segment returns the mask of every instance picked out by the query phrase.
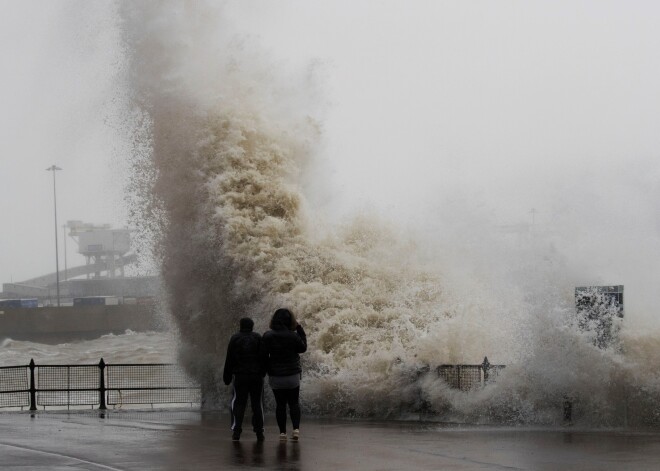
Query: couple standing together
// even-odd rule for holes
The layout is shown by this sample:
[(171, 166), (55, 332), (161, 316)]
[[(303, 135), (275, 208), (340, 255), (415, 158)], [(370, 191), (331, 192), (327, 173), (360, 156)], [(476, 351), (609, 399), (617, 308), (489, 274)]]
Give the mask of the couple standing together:
[(270, 386), (273, 391), (276, 403), (276, 418), (280, 433), (280, 440), (287, 440), (286, 427), (288, 406), (293, 428), (292, 439), (298, 440), (301, 414), (299, 400), (301, 369), (299, 353), (305, 352), (307, 348), (306, 334), (293, 315), (288, 309), (279, 309), (273, 314), (270, 324), (270, 329), (262, 336), (253, 331), (254, 322), (249, 318), (240, 319), (240, 331), (231, 337), (228, 347), (223, 374), (223, 382), (227, 385), (233, 382), (233, 395), (231, 407), (232, 419), (232, 440), (238, 441), (242, 432), (242, 424), (249, 395), (253, 414), (252, 425), (258, 441), (264, 441), (264, 422), (262, 400), (264, 376), (268, 373)]

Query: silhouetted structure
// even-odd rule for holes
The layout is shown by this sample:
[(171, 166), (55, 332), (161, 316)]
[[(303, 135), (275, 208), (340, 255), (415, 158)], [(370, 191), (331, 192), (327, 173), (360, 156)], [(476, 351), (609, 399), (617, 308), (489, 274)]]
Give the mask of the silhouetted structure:
[(578, 323), (581, 330), (595, 333), (594, 344), (600, 348), (607, 348), (616, 337), (619, 329), (620, 319), (624, 317), (623, 285), (613, 285), (611, 286), (592, 286), (575, 288), (575, 298)]

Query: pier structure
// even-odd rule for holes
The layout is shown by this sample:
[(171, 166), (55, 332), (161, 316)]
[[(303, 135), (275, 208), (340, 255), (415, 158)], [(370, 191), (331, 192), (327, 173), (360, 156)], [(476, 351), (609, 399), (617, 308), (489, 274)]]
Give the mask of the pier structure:
[(95, 225), (78, 221), (68, 221), (64, 227), (66, 236), (76, 244), (78, 253), (85, 257), (85, 264), (68, 268), (65, 254), (64, 269), (57, 272), (50, 273), (18, 282), (3, 283), (0, 299), (35, 299), (40, 306), (51, 306), (57, 304), (57, 283), (59, 278), (60, 291), (60, 301), (63, 306), (72, 305), (74, 298), (97, 296), (112, 296), (120, 298), (128, 297), (136, 299), (156, 296), (161, 282), (157, 276), (136, 277), (127, 275), (127, 269), (136, 264), (138, 259), (131, 246), (131, 228), (113, 228), (108, 224)]

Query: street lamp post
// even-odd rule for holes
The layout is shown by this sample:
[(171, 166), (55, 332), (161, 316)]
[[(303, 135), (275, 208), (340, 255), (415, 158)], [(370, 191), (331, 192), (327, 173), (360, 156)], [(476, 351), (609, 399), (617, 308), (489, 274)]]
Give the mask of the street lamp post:
[(62, 226), (63, 228), (63, 234), (64, 256), (64, 280), (65, 284), (68, 279), (67, 255), (67, 245), (66, 230), (67, 226), (66, 224)]
[(59, 269), (58, 242), (58, 234), (57, 213), (56, 190), (56, 171), (63, 170), (55, 165), (53, 165), (45, 170), (53, 172), (53, 183), (54, 205), (55, 238), (56, 267), (56, 279), (57, 301), (57, 306), (60, 307), (60, 292)]

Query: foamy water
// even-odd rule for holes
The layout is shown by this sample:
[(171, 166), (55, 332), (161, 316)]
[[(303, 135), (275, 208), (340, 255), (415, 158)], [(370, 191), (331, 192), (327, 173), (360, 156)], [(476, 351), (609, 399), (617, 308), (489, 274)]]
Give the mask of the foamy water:
[(106, 363), (170, 363), (176, 360), (176, 340), (172, 334), (161, 332), (134, 332), (129, 330), (119, 335), (105, 335), (97, 339), (72, 342), (53, 345), (9, 339), (4, 339), (0, 345), (0, 365), (5, 366), (27, 365), (33, 358), (36, 364), (94, 364), (99, 362), (102, 357)]
[[(656, 326), (622, 327), (621, 342), (604, 351), (593, 346), (593, 333), (577, 330), (570, 288), (578, 277), (561, 254), (543, 252), (543, 234), (510, 244), (483, 236), (488, 246), (472, 246), (459, 238), (438, 257), (427, 241), (367, 213), (339, 226), (328, 224), (315, 215), (303, 191), (306, 172), (313, 163), (322, 134), (320, 121), (307, 113), (304, 104), (309, 97), (304, 80), (276, 69), (249, 40), (236, 41), (218, 11), (191, 4), (143, 2), (121, 7), (129, 62), (129, 89), (135, 107), (134, 200), (145, 239), (153, 238), (168, 293), (168, 304), (182, 341), (178, 356), (194, 375), (222, 391), (217, 365), (223, 362), (226, 343), (241, 316), (254, 317), (257, 330), (265, 331), (270, 314), (279, 306), (290, 306), (308, 331), (309, 349), (304, 358), (303, 390), (306, 407), (320, 413), (395, 416), (418, 410), (425, 403), (442, 416), (462, 420), (499, 422), (555, 423), (561, 420), (561, 406), (566, 396), (574, 399), (577, 419), (591, 425), (660, 424), (660, 372), (657, 368), (660, 352)], [(486, 354), (492, 363), (508, 364), (496, 385), (468, 393), (451, 390), (434, 374), (416, 374), (421, 368), (447, 363), (480, 363)], [(473, 272), (458, 260), (462, 255), (478, 261), (483, 251), (483, 263)]]

